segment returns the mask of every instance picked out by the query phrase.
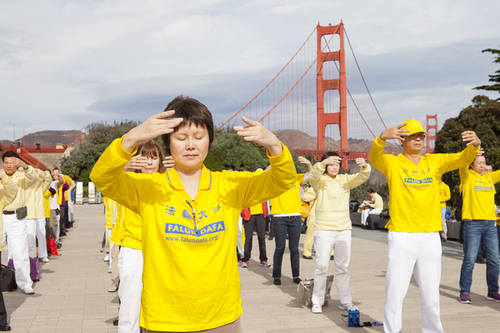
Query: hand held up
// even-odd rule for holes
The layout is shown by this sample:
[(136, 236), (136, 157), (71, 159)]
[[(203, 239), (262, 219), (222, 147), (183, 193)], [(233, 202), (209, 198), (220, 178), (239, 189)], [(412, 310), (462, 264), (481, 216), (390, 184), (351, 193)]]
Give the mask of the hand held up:
[(404, 136), (409, 136), (409, 132), (411, 132), (411, 130), (407, 130), (403, 129), (402, 128), (408, 124), (406, 123), (387, 129), (380, 134), (380, 139), (383, 141), (394, 139), (396, 139), (404, 141)]
[(242, 116), (242, 120), (249, 126), (235, 126), (234, 130), (247, 141), (252, 141), (257, 143), (267, 148), (271, 156), (275, 156), (281, 154), (283, 149), (281, 143), (275, 135), (264, 127), (260, 122), (254, 121)]
[(164, 134), (172, 133), (174, 130), (184, 119), (172, 117), (175, 113), (175, 110), (169, 110), (153, 115), (144, 122), (131, 130), (123, 137), (121, 144), (124, 149), (129, 152), (133, 151), (138, 144), (148, 141)]

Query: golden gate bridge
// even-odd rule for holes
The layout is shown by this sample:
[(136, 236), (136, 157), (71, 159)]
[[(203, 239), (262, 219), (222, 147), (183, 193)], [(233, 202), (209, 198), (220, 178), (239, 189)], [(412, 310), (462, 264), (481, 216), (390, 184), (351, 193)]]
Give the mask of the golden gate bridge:
[[(387, 128), (370, 92), (355, 55), (342, 20), (339, 25), (316, 26), (299, 49), (271, 81), (246, 104), (230, 118), (220, 126), (239, 125), (242, 116), (261, 122), (292, 150), (302, 155), (312, 154), (317, 160), (327, 151), (338, 151), (343, 158), (342, 167), (347, 170), (349, 161), (361, 157), (368, 159), (372, 141), (380, 133)], [(24, 144), (4, 146), (4, 150), (17, 150), (28, 163), (45, 167), (43, 163), (29, 153), (53, 152), (56, 147), (40, 145), (28, 146)], [(437, 115), (426, 115), (427, 133), (427, 152), (432, 153), (438, 128)], [(86, 128), (74, 132), (71, 137), (71, 144), (81, 141)], [(396, 154), (402, 151), (397, 142), (386, 145), (386, 152)]]
[[(325, 151), (338, 151), (343, 158), (343, 168), (347, 169), (349, 161), (361, 157), (368, 159), (371, 143), (375, 137), (387, 128), (370, 92), (355, 55), (342, 21), (337, 25), (322, 26), (318, 24), (295, 54), (270, 82), (245, 105), (219, 127), (238, 125), (242, 115), (262, 123), (273, 132), (291, 149), (302, 155), (312, 154), (318, 160)], [(427, 144), (428, 152), (432, 152), (437, 128), (437, 116), (427, 116), (427, 128), (431, 130)], [(390, 153), (401, 153), (398, 143), (386, 146), (386, 151)], [(430, 126), (432, 118), (436, 123)]]

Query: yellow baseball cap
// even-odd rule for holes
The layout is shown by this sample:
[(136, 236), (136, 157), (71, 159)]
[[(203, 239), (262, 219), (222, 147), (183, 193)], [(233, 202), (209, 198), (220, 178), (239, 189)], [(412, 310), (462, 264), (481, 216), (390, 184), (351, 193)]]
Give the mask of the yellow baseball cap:
[(411, 130), (411, 132), (409, 132), (409, 136), (410, 135), (417, 133), (423, 133), (427, 135), (420, 122), (414, 119), (410, 119), (408, 120), (403, 122), (403, 124), (406, 123), (406, 125), (402, 127), (402, 129), (409, 130)]

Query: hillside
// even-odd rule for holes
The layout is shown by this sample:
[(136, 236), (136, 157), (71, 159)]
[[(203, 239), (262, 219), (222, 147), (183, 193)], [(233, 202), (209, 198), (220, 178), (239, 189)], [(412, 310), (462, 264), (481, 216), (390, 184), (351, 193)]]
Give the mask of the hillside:
[[(42, 145), (70, 144), (70, 135), (76, 131), (74, 130), (47, 130), (43, 131), (31, 133), (23, 137), (19, 137), (16, 141), (25, 142), (26, 145), (34, 145), (38, 142)], [(13, 141), (7, 140), (1, 140), (2, 145), (11, 145)]]
[[(314, 150), (317, 146), (317, 138), (297, 130), (281, 130), (273, 132), (289, 149), (294, 150), (299, 149), (299, 142), (303, 150), (304, 149), (309, 149)], [(373, 140), (357, 139), (348, 138), (348, 143), (349, 149), (354, 151), (369, 152), (372, 145)], [(325, 149), (330, 150), (340, 150), (340, 142), (326, 136), (325, 141)], [(400, 150), (398, 146), (392, 142), (387, 142), (386, 147), (391, 150), (398, 151)]]

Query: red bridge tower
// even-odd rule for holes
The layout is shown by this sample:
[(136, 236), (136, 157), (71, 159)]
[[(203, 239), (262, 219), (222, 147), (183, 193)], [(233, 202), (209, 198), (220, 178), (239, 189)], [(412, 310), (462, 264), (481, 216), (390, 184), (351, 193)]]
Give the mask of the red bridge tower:
[[(339, 128), (341, 143), (341, 152), (348, 152), (347, 117), (347, 104), (346, 81), (345, 53), (344, 46), (344, 26), (341, 20), (340, 25), (323, 27), (318, 24), (317, 29), (317, 129), (318, 135), (317, 150), (321, 151), (325, 150), (325, 132), (327, 124), (337, 124)], [(338, 90), (340, 98), (340, 111), (325, 113), (324, 106), (324, 96), (326, 90)], [(332, 35), (337, 33), (340, 38), (340, 50), (333, 52), (323, 52), (321, 38), (325, 35)], [(338, 61), (340, 71), (338, 79), (323, 80), (323, 63), (327, 61)]]

